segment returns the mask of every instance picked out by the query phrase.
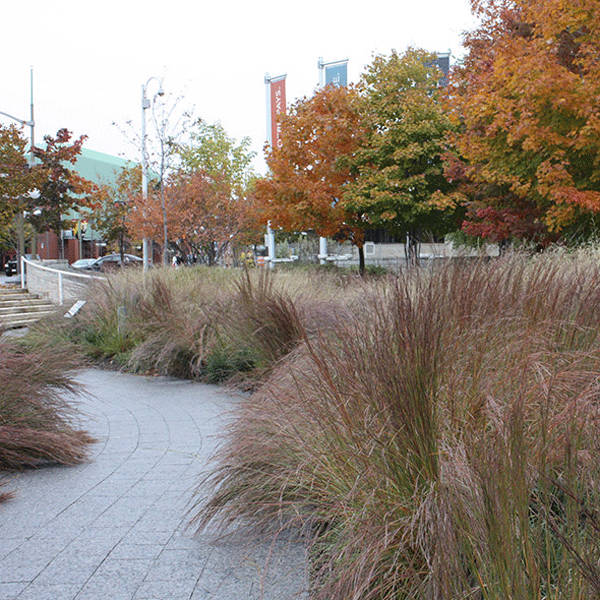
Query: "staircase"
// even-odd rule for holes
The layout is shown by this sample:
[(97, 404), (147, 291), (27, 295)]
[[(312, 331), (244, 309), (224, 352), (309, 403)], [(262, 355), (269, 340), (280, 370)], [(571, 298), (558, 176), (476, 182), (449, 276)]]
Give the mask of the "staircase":
[(56, 308), (53, 304), (46, 300), (41, 299), (37, 296), (30, 294), (25, 290), (18, 288), (6, 288), (0, 287), (0, 330), (27, 326), (55, 312)]

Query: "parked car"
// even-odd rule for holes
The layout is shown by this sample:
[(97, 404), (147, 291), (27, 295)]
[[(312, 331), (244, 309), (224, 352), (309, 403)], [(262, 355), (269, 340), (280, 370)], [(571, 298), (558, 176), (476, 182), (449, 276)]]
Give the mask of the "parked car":
[(123, 263), (121, 264), (121, 254), (110, 254), (99, 258), (85, 269), (96, 271), (110, 271), (121, 267), (134, 266), (140, 266), (143, 264), (143, 260), (136, 256), (129, 254), (123, 254)]
[(11, 258), (6, 261), (4, 265), (4, 271), (7, 277), (9, 277), (17, 273), (17, 262), (16, 258)]
[[(7, 277), (13, 275), (17, 274), (18, 269), (17, 268), (17, 258), (15, 257), (10, 259), (5, 263), (4, 267), (4, 271)], [(30, 253), (24, 255), (25, 258), (29, 260), (40, 260), (39, 254), (28, 254)]]
[(72, 268), (79, 269), (86, 269), (98, 259), (94, 258), (86, 258), (84, 259), (80, 259), (74, 262), (70, 265)]

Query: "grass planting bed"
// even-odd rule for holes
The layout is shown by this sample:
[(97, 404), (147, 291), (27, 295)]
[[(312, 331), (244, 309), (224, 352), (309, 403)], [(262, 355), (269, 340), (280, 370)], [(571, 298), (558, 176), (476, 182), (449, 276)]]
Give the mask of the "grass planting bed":
[(235, 273), (214, 269), (157, 270), (146, 277), (123, 273), (96, 287), (78, 319), (31, 332), (34, 339), (66, 339), (97, 360), (110, 360), (127, 370), (240, 383), (253, 391), (244, 397), (201, 489), (209, 501), (198, 502), (193, 520), (199, 528), (215, 522), (224, 526), (240, 519), (259, 531), (301, 531), (307, 538), (311, 560), (311, 598), (325, 600), (600, 599), (600, 262), (594, 251), (530, 256), (515, 255), (489, 262), (455, 262), (367, 280), (335, 273)]

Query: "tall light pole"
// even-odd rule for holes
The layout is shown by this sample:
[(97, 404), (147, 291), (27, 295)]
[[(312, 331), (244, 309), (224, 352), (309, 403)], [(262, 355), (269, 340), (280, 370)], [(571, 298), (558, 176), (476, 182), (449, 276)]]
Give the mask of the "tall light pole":
[[(7, 117), (21, 124), (21, 125), (30, 127), (30, 139), (29, 162), (30, 169), (32, 168), (34, 163), (34, 155), (33, 151), (34, 145), (34, 129), (35, 125), (34, 118), (33, 87), (33, 67), (30, 68), (30, 120), (23, 120), (0, 110), (0, 115)], [(23, 213), (20, 209), (17, 215), (18, 255), (17, 260), (17, 266), (18, 272), (20, 272), (21, 266), (21, 256), (23, 256), (25, 248), (24, 231), (24, 218)]]
[[(158, 95), (163, 97), (164, 93), (162, 85), (162, 80), (155, 77), (150, 77), (145, 84), (142, 85), (142, 100), (141, 104), (142, 108), (141, 143), (142, 173), (142, 192), (145, 205), (148, 197), (148, 177), (147, 173), (148, 165), (146, 147), (146, 109), (150, 108), (151, 104), (146, 94), (147, 87), (153, 79), (158, 82), (159, 88), (153, 99)], [(150, 246), (148, 238), (143, 237), (143, 270), (147, 271), (150, 261), (150, 253), (149, 248)]]

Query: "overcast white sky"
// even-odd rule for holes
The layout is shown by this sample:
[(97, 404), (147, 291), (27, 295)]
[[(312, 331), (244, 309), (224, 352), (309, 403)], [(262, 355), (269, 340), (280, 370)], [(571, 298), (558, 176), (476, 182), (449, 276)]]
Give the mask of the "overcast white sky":
[[(232, 0), (119, 0), (34, 0), (22, 1), (4, 0), (0, 6), (3, 25), (0, 41), (2, 72), (0, 87), (0, 110), (26, 120), (29, 115), (29, 67), (34, 66), (34, 97), (36, 116), (36, 143), (41, 142), (42, 135), (66, 126), (77, 135), (88, 134), (87, 148), (135, 159), (139, 155), (113, 123), (131, 121), (140, 128), (141, 85), (152, 75), (164, 77), (165, 91), (184, 96), (183, 104), (208, 121), (220, 121), (231, 136), (250, 136), (255, 150), (261, 154), (266, 130), (264, 74), (287, 74), (287, 102), (312, 92), (318, 80), (317, 57), (322, 56), (326, 61), (349, 58), (349, 80), (355, 81), (373, 53), (387, 53), (393, 48), (400, 51), (411, 45), (434, 51), (450, 51), (461, 56), (461, 33), (475, 24), (469, 12), (469, 0), (346, 0), (252, 1)], [(262, 159), (256, 165), (262, 171)]]

